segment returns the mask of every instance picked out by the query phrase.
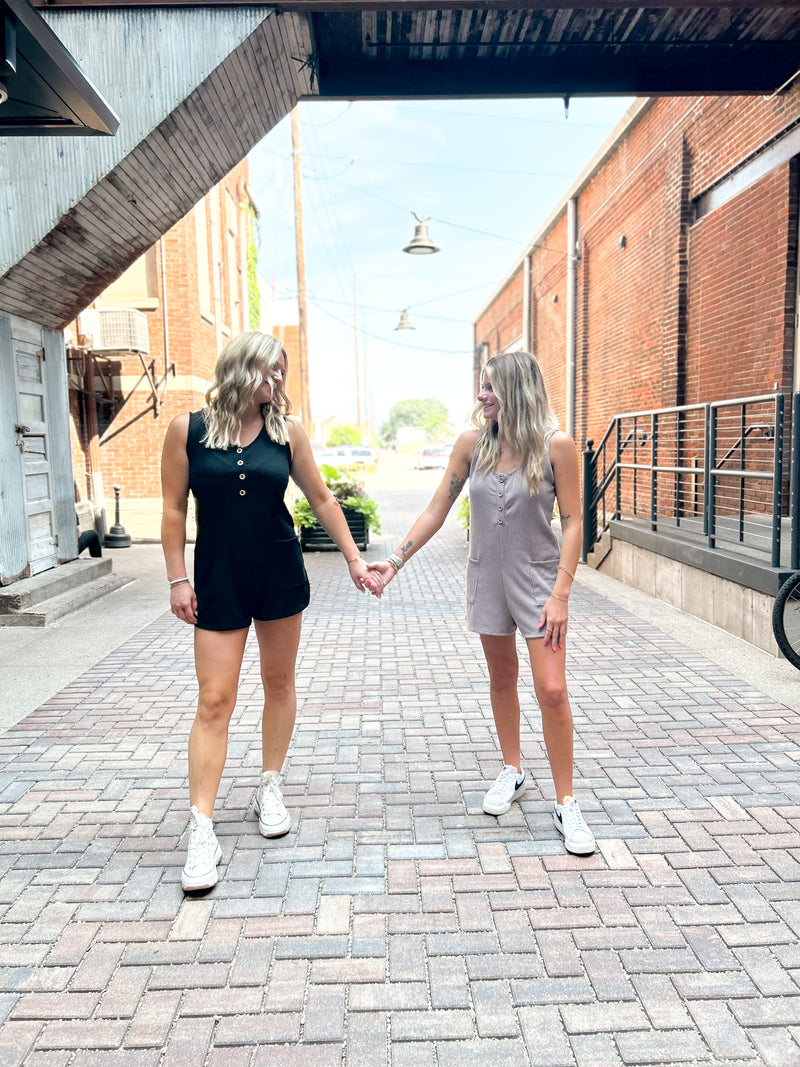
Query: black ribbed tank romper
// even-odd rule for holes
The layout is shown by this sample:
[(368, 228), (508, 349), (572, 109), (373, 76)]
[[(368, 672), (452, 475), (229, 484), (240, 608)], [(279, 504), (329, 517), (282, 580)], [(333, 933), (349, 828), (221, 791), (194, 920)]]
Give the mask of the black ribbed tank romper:
[(190, 414), (187, 448), (190, 489), (195, 498), (197, 529), (194, 563), (194, 585), (197, 598), (197, 627), (217, 631), (246, 628), (252, 620), (282, 619), (300, 613), (309, 604), (309, 585), (300, 547), (284, 498), (290, 472), (290, 446), (272, 442), (264, 427), (252, 443), (244, 447), (231, 446), (227, 450), (206, 448), (201, 442), (206, 430), (202, 411)]

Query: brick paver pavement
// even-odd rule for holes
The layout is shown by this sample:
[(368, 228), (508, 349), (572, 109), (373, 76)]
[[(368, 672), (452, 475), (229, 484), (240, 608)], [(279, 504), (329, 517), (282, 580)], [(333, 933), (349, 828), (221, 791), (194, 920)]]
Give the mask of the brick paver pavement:
[[(523, 674), (524, 753), (531, 788), (509, 814), (496, 820), (481, 813), (481, 794), (500, 768), (479, 641), (463, 627), (464, 534), (451, 520), (440, 536), (405, 570), (381, 603), (352, 593), (339, 556), (316, 553), (307, 559), (314, 589), (299, 660), (300, 715), (286, 770), (285, 794), (295, 820), (288, 837), (262, 840), (251, 808), (260, 759), (257, 661), (249, 644), (215, 820), (224, 855), (218, 886), (207, 896), (185, 899), (179, 885), (187, 824), (186, 743), (195, 697), (190, 630), (165, 614), (0, 738), (0, 934), (0, 1062), (4, 1065), (323, 1065), (425, 1067), (684, 1064), (800, 1064), (800, 794), (797, 714), (736, 680), (736, 663), (727, 671), (579, 583), (572, 601), (570, 676), (576, 723), (577, 794), (600, 842), (594, 857), (566, 856), (551, 822), (551, 786), (531, 684)], [(402, 534), (419, 499), (399, 492), (381, 497), (388, 541)]]

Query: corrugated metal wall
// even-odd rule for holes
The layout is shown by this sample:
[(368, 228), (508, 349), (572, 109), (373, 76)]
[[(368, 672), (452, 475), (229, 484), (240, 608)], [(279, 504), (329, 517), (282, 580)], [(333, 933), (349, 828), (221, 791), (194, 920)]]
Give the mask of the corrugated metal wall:
[(117, 164), (272, 13), (272, 8), (139, 9), (42, 12), (44, 17), (96, 87), (122, 119), (115, 137), (72, 137), (0, 138), (0, 276), (40, 241), (75, 203)]

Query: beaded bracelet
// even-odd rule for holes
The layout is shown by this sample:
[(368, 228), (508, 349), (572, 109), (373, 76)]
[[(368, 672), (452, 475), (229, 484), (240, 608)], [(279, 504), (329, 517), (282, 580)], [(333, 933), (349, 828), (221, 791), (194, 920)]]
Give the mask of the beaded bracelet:
[(559, 564), (556, 570), (562, 570), (570, 576), (570, 578), (574, 580), (575, 574), (569, 570), (563, 564)]

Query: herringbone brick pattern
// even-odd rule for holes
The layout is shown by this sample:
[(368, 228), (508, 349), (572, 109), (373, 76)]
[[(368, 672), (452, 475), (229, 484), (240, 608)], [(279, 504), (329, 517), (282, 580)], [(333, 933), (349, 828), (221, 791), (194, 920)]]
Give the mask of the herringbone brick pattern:
[[(479, 641), (462, 626), (465, 536), (453, 522), (401, 574), (380, 603), (353, 593), (338, 554), (307, 557), (313, 588), (298, 668), (300, 715), (286, 770), (285, 795), (295, 821), (287, 838), (261, 839), (251, 807), (260, 759), (257, 659), (249, 644), (215, 821), (224, 856), (218, 885), (209, 895), (186, 900), (179, 887), (187, 821), (186, 745), (195, 699), (190, 630), (165, 614), (0, 739), (0, 1064), (91, 1065), (433, 1067), (503, 1064), (548, 1067), (701, 1063), (795, 1067), (800, 1063), (800, 726), (797, 714), (737, 681), (735, 661), (726, 671), (605, 598), (575, 586), (569, 665), (576, 730), (577, 794), (600, 843), (594, 857), (566, 856), (551, 820), (551, 786), (531, 683), (523, 674), (524, 752), (531, 785), (522, 802), (498, 820), (481, 813), (481, 794), (500, 768)], [(386, 539), (393, 546), (420, 502), (409, 494), (382, 495)]]

